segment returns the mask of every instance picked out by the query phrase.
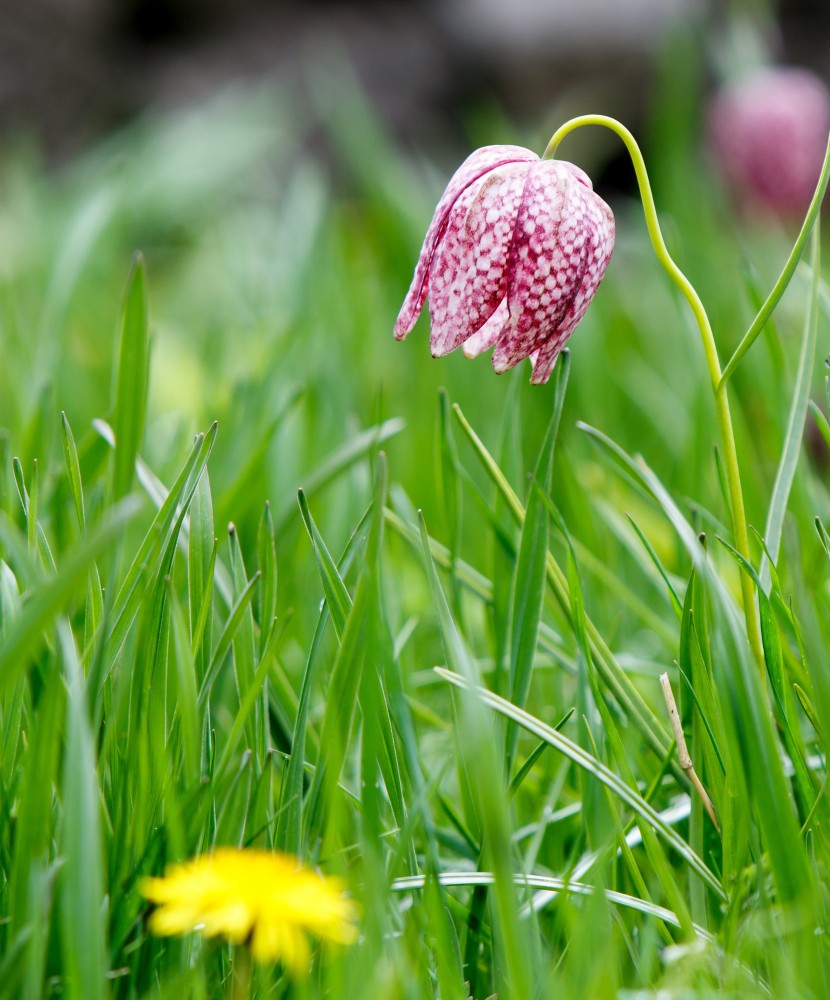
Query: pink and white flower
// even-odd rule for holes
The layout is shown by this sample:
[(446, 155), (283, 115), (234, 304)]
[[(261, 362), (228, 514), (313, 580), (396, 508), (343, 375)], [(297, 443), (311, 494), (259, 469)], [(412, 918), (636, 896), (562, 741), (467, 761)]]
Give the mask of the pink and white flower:
[(794, 67), (777, 67), (756, 71), (721, 90), (712, 101), (709, 116), (710, 145), (720, 167), (740, 199), (754, 208), (761, 206), (781, 217), (800, 216), (806, 211), (817, 184), (830, 132), (830, 93), (822, 80), (807, 70)]
[(559, 160), (540, 160), (532, 151), (516, 146), (488, 146), (474, 152), (454, 174), (438, 205), (426, 235), (412, 282), (395, 325), (395, 338), (404, 339), (411, 331), (428, 295), (431, 321), (431, 350), (433, 357), (443, 356), (462, 345), (470, 358), (493, 346), (492, 366), (501, 374), (529, 356), (533, 364), (532, 384), (546, 383), (551, 374), (555, 360), (587, 308), (606, 270), (614, 244), (614, 217), (609, 207), (594, 193), (590, 179), (578, 166)]

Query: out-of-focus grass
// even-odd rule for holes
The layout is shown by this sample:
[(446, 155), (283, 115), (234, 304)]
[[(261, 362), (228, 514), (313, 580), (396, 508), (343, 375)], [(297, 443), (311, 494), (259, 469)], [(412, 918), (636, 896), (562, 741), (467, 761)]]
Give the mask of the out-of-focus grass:
[[(617, 200), (617, 251), (599, 294), (573, 339), (569, 377), (531, 390), (525, 368), (496, 379), (486, 358), (429, 360), (424, 321), (402, 346), (390, 334), (433, 204), (455, 162), (395, 151), (348, 79), (318, 77), (313, 89), (319, 117), (298, 122), (276, 92), (231, 94), (196, 114), (139, 123), (54, 178), (42, 173), (31, 150), (7, 153), (0, 210), (0, 914), (0, 990), (12, 997), (224, 996), (235, 954), (221, 943), (151, 939), (137, 879), (224, 842), (284, 848), (347, 878), (362, 907), (362, 938), (351, 950), (316, 956), (310, 981), (291, 986), (275, 968), (257, 974), (256, 995), (349, 997), (626, 996), (825, 996), (827, 975), (825, 737), (829, 723), (825, 424), (813, 413), (795, 475), (776, 571), (760, 600), (768, 679), (750, 662), (737, 605), (740, 590), (714, 448), (717, 434), (702, 353), (690, 317), (651, 255), (638, 203)], [(791, 237), (737, 221), (701, 164), (691, 101), (684, 112), (658, 105), (646, 146), (672, 251), (702, 291), (726, 359), (789, 253)], [(750, 522), (762, 533), (785, 435), (810, 292), (804, 270), (732, 380), (735, 419)], [(698, 770), (720, 817), (716, 831), (676, 765), (656, 677), (670, 672)], [(474, 141), (544, 143), (547, 137), (478, 133)], [(811, 357), (813, 397), (824, 407), (820, 366)], [(816, 355), (827, 353), (826, 314), (820, 317)], [(325, 134), (330, 157), (315, 155), (311, 135)]]

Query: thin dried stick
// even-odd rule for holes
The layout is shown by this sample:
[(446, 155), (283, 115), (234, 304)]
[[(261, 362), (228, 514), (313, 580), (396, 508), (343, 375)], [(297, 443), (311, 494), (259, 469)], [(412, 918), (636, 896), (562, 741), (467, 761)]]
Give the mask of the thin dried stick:
[(693, 763), (687, 747), (686, 741), (668, 674), (664, 672), (659, 678), (673, 731), (677, 748), (680, 767), (686, 772), (693, 786), (699, 795), (706, 810), (716, 830), (720, 832), (715, 810), (710, 798), (695, 771)]

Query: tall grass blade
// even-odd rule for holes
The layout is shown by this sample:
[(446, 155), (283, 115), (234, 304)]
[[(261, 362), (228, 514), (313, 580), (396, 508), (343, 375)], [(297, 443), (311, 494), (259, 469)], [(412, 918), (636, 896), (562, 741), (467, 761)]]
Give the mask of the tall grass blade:
[(116, 370), (113, 415), (113, 428), (116, 440), (113, 469), (113, 495), (116, 500), (129, 493), (135, 472), (135, 462), (143, 440), (148, 391), (150, 354), (147, 309), (145, 268), (142, 254), (135, 254), (128, 280), (123, 309)]
[(108, 947), (106, 930), (102, 843), (100, 816), (100, 796), (93, 738), (89, 723), (81, 669), (68, 623), (64, 620), (59, 623), (58, 632), (67, 685), (67, 732), (62, 784), (63, 796), (63, 815), (61, 831), (61, 852), (65, 861), (61, 876), (61, 934), (65, 967), (64, 994), (71, 1000), (106, 1000), (110, 993), (106, 976), (108, 969)]
[(216, 554), (216, 540), (214, 532), (213, 508), (208, 470), (205, 468), (197, 482), (190, 508), (190, 521), (188, 539), (188, 604), (191, 642), (195, 641), (203, 634), (207, 641), (197, 641), (197, 668), (199, 681), (204, 677), (209, 663), (212, 627), (213, 583)]
[[(275, 842), (285, 850), (300, 854), (302, 849), (302, 827), (305, 759), (309, 728), (309, 716), (313, 686), (316, 678), (323, 635), (330, 616), (329, 603), (324, 603), (319, 614), (303, 673), (295, 726), (291, 744), (291, 753), (282, 782), (279, 814)], [(342, 580), (364, 545), (369, 515), (368, 511), (356, 527), (337, 566), (338, 575)]]
[(44, 630), (48, 629), (58, 613), (77, 593), (95, 559), (104, 552), (119, 538), (126, 525), (138, 512), (141, 505), (137, 499), (128, 497), (115, 506), (63, 561), (57, 577), (42, 586), (25, 606), (6, 634), (0, 647), (0, 696), (9, 689), (29, 664), (29, 658), (42, 643)]
[[(817, 225), (813, 230), (811, 261), (812, 275), (809, 302), (805, 320), (795, 386), (789, 412), (785, 437), (768, 511), (764, 539), (772, 561), (777, 563), (781, 540), (784, 519), (800, 453), (806, 420), (816, 346), (818, 322), (818, 289), (820, 254), (820, 229)], [(769, 589), (770, 575), (768, 561), (765, 554), (760, 571), (761, 583), (765, 590)]]
[[(539, 489), (532, 489), (528, 498), (513, 578), (511, 608), (509, 623), (510, 665), (509, 677), (512, 703), (524, 708), (530, 689), (532, 669), (543, 605), (548, 547), (548, 514), (541, 495), (548, 496), (551, 488), (554, 449), (567, 385), (571, 353), (564, 351), (557, 366), (551, 418), (538, 458), (535, 475)], [(506, 750), (508, 775), (511, 771), (519, 731), (514, 727), (509, 727)]]
[(689, 847), (676, 831), (663, 820), (654, 808), (603, 764), (567, 737), (533, 716), (502, 698), (483, 688), (472, 685), (459, 674), (440, 668), (435, 668), (438, 674), (456, 686), (474, 690), (483, 703), (508, 718), (561, 752), (577, 766), (585, 770), (607, 787), (645, 821), (650, 823), (666, 841), (701, 879), (724, 901), (729, 898), (717, 877)]
[[(391, 418), (378, 426), (372, 427), (362, 432), (330, 454), (321, 465), (305, 477), (303, 491), (305, 495), (313, 495), (320, 491), (347, 469), (376, 450), (383, 444), (403, 430), (405, 425), (401, 418)], [(279, 536), (293, 514), (292, 505), (287, 504), (275, 514), (275, 530)]]

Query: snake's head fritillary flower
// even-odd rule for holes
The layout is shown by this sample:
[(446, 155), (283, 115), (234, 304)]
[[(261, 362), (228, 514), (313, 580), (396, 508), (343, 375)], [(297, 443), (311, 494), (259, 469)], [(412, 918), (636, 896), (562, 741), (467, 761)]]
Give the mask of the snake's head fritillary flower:
[(804, 214), (816, 187), (830, 132), (830, 94), (824, 83), (808, 70), (792, 67), (777, 67), (757, 71), (724, 88), (713, 99), (709, 116), (710, 144), (718, 164), (740, 199), (755, 207), (761, 206), (780, 217), (797, 217)]
[(198, 931), (208, 937), (222, 935), (235, 944), (249, 944), (254, 959), (263, 962), (279, 960), (296, 976), (307, 972), (310, 957), (309, 934), (341, 944), (350, 944), (356, 939), (355, 906), (343, 893), (339, 882), (306, 869), (292, 856), (262, 850), (222, 848), (210, 854), (170, 867), (162, 878), (145, 878), (139, 887), (142, 894), (157, 905), (148, 922), (153, 933), (164, 936)]
[(501, 374), (529, 356), (533, 364), (532, 384), (547, 382), (558, 355), (585, 312), (606, 270), (614, 244), (614, 219), (611, 210), (593, 190), (591, 181), (581, 169), (561, 160), (541, 160), (531, 151), (518, 146), (498, 145), (478, 149), (459, 167), (441, 198), (425, 238), (414, 276), (395, 326), (395, 337), (402, 340), (412, 329), (428, 295), (431, 321), (431, 349), (433, 357), (443, 356), (462, 345), (470, 358), (493, 346), (492, 366)]

